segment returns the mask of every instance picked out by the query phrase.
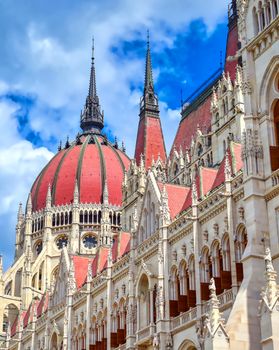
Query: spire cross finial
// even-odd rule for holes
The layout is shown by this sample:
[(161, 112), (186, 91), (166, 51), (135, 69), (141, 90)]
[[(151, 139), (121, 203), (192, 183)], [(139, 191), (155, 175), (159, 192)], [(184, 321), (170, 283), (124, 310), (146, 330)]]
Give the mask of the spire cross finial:
[(146, 58), (145, 77), (145, 90), (151, 88), (152, 88), (153, 91), (153, 84), (152, 67), (150, 49), (150, 37), (149, 30), (147, 30), (147, 47)]
[(92, 64), (94, 61), (94, 57), (95, 59), (94, 52), (94, 36), (92, 36), (92, 55), (91, 60), (92, 58)]

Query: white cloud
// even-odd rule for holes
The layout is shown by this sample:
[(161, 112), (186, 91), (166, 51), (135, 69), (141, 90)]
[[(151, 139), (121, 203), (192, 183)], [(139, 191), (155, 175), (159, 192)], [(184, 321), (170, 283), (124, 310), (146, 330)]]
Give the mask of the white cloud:
[(0, 249), (6, 259), (5, 263), (11, 263), (12, 254), (13, 250), (12, 247), (15, 238), (14, 233), (14, 229), (16, 222), (16, 215), (19, 201), (25, 202), (33, 181), (47, 161), (52, 157), (52, 153), (44, 147), (36, 148), (28, 141), (21, 138), (17, 130), (17, 122), (15, 114), (19, 106), (6, 100), (0, 100), (0, 128), (2, 132), (0, 140), (0, 196), (0, 231), (5, 240), (1, 240)]

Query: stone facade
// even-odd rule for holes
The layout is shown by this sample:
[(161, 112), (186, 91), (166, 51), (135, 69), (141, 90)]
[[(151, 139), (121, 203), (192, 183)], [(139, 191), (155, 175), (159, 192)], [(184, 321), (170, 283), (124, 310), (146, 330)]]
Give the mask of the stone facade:
[[(147, 167), (144, 154), (132, 161), (124, 172), (122, 186), (122, 206), (114, 206), (109, 201), (109, 186), (104, 182), (102, 203), (81, 203), (79, 194), (80, 188), (76, 181), (71, 204), (57, 205), (53, 203), (52, 189), (48, 187), (44, 208), (36, 211), (32, 210), (32, 195), (28, 197), (25, 215), (20, 204), (16, 229), (15, 263), (4, 273), (0, 268), (0, 319), (3, 349), (74, 349), (155, 349), (202, 350), (279, 349), (279, 305), (278, 282), (279, 260), (279, 33), (278, 0), (238, 0), (231, 3), (229, 15), (229, 44), (233, 31), (238, 30), (238, 50), (231, 56), (231, 49), (227, 49), (227, 65), (223, 73), (213, 80), (198, 96), (183, 107), (181, 122), (170, 155), (166, 161), (150, 147)], [(158, 102), (154, 90), (151, 68), (150, 52), (148, 51), (145, 90), (150, 92), (142, 99), (141, 115), (155, 120), (160, 129), (159, 112), (152, 116), (145, 107)], [(88, 130), (95, 116), (85, 111)], [(98, 124), (102, 120), (98, 100), (95, 95)], [(204, 117), (204, 125), (199, 122)]]

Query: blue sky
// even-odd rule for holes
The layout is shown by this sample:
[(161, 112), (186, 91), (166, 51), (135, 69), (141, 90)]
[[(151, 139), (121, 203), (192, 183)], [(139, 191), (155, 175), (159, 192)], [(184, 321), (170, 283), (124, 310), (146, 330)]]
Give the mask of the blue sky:
[(146, 42), (146, 30), (150, 29), (153, 68), (156, 90), (159, 96), (162, 122), (165, 136), (166, 145), (169, 150), (179, 123), (180, 97), (181, 88), (185, 98), (219, 67), (221, 50), (224, 58), (227, 31), (226, 12), (228, 3), (223, 0), (213, 0), (209, 2), (202, 0), (144, 0), (137, 2), (125, 0), (81, 1), (3, 0), (0, 4), (0, 128), (1, 132), (0, 145), (0, 233), (3, 239), (0, 240), (0, 251), (4, 256), (5, 268), (12, 262), (17, 208), (20, 201), (25, 205), (27, 195), (36, 176), (44, 165), (56, 151), (60, 140), (65, 142), (68, 135), (73, 139), (79, 129), (79, 116), (87, 93), (90, 66), (91, 36), (95, 35), (95, 45), (98, 95), (105, 113), (106, 131), (124, 141), (129, 155), (133, 156), (139, 111), (138, 107), (143, 85)]

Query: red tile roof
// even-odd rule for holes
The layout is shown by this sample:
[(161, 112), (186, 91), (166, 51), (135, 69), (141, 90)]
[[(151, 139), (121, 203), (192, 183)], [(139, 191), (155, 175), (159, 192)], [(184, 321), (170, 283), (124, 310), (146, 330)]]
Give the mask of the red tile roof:
[(75, 275), (76, 284), (78, 289), (83, 285), (85, 280), (86, 280), (88, 269), (88, 264), (92, 260), (86, 257), (78, 256), (74, 255), (72, 258), (73, 260)]
[(200, 196), (206, 196), (211, 189), (217, 175), (218, 171), (219, 170), (215, 169), (202, 167), (200, 169), (200, 174), (199, 178), (200, 182)]
[(178, 151), (182, 147), (183, 153), (187, 149), (189, 149), (193, 137), (196, 138), (196, 136), (198, 125), (202, 132), (206, 133), (210, 130), (211, 124), (211, 116), (210, 112), (211, 100), (211, 95), (200, 105), (180, 122), (178, 130), (176, 134), (170, 154), (172, 156), (174, 149), (174, 145)]
[(140, 119), (138, 129), (137, 139), (135, 151), (135, 158), (138, 165), (140, 161), (141, 154), (143, 154), (145, 161), (145, 165), (146, 169), (150, 168), (153, 160), (157, 160), (159, 156), (164, 163), (166, 160), (166, 153), (163, 134), (161, 124), (160, 118), (153, 117), (149, 116), (144, 116), (146, 117)]
[(90, 136), (81, 138), (82, 145), (74, 145), (57, 153), (40, 174), (35, 181), (31, 191), (33, 211), (43, 209), (45, 205), (48, 186), (51, 185), (52, 190), (53, 204), (58, 205), (67, 204), (72, 202), (75, 183), (76, 179), (78, 180), (79, 192), (79, 199), (81, 203), (102, 203), (102, 196), (105, 178), (108, 181), (109, 203), (116, 205), (121, 205), (122, 201), (122, 183), (124, 175), (124, 169), (128, 168), (131, 160), (120, 150), (107, 143), (102, 136), (93, 139), (99, 143), (95, 143), (90, 142)]
[[(232, 172), (232, 174), (236, 175), (235, 174), (242, 169), (243, 165), (241, 157), (241, 144), (231, 142), (230, 146), (227, 151), (228, 155), (229, 162), (231, 166)], [(212, 190), (213, 189), (221, 185), (225, 180), (225, 175), (224, 171), (225, 167), (225, 157), (224, 157), (219, 167), (218, 172), (216, 176), (216, 178), (212, 186)]]
[[(171, 219), (172, 219), (178, 214), (181, 212), (183, 205), (188, 194), (190, 190), (190, 188), (173, 184), (165, 184), (165, 186), (168, 196), (168, 202), (170, 213)], [(161, 192), (162, 192), (164, 184), (158, 181), (158, 185)]]

